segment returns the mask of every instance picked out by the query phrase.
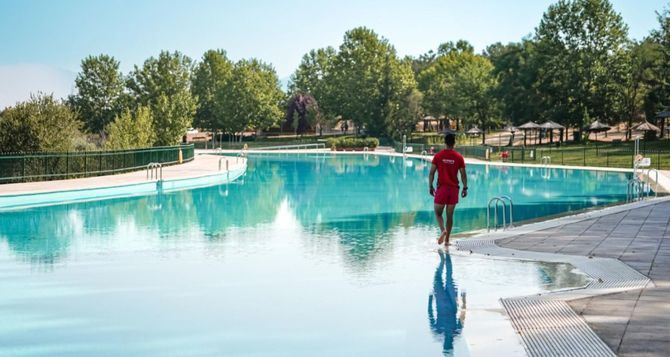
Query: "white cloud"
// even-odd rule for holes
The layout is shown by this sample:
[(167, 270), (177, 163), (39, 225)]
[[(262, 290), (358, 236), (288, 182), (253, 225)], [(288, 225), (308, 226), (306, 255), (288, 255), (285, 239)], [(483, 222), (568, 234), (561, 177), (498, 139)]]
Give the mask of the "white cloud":
[(56, 98), (64, 98), (73, 92), (76, 73), (51, 66), (38, 64), (13, 64), (11, 65), (0, 65), (0, 109), (13, 105), (17, 102), (29, 99), (31, 93), (36, 93), (41, 92), (49, 94), (53, 93)]

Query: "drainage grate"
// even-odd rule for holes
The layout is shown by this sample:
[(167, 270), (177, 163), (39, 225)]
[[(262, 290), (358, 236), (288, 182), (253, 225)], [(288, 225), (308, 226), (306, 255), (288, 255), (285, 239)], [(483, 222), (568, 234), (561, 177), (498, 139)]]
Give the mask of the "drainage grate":
[(527, 352), (531, 356), (615, 356), (608, 346), (593, 332), (583, 319), (578, 316), (566, 302), (539, 298), (512, 298), (500, 300), (507, 311), (514, 327), (520, 334)]
[(615, 355), (603, 341), (593, 332), (585, 321), (575, 313), (565, 301), (622, 291), (643, 288), (651, 284), (651, 280), (617, 259), (607, 258), (577, 256), (549, 253), (518, 250), (500, 247), (495, 244), (495, 240), (504, 237), (487, 235), (480, 238), (471, 238), (454, 241), (457, 250), (468, 250), (472, 253), (497, 257), (503, 257), (524, 260), (569, 263), (593, 279), (585, 288), (564, 290), (526, 297), (508, 298), (501, 301), (515, 329), (520, 335), (528, 354), (532, 356), (611, 356)]

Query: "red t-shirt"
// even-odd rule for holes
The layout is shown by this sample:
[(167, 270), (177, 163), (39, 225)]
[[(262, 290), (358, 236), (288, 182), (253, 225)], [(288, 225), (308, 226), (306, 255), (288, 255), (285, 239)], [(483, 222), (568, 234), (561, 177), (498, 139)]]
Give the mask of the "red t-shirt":
[(438, 177), (438, 186), (450, 186), (459, 187), (459, 182), (457, 176), (458, 171), (465, 166), (464, 157), (456, 151), (452, 149), (444, 149), (437, 153), (432, 160), (432, 164), (437, 167)]

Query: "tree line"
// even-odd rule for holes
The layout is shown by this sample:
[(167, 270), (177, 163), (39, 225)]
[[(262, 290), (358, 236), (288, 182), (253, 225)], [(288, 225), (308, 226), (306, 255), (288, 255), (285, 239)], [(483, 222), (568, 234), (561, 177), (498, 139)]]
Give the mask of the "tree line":
[(390, 42), (370, 29), (361, 26), (346, 32), (340, 46), (315, 49), (307, 52), (291, 78), (287, 93), (282, 90), (273, 66), (256, 59), (231, 61), (223, 50), (209, 50), (197, 62), (178, 52), (162, 52), (126, 74), (121, 73), (119, 61), (108, 55), (90, 56), (84, 59), (75, 82), (76, 92), (63, 103), (44, 93), (4, 110), (0, 115), (0, 151), (72, 150), (91, 147), (92, 137), (99, 147), (124, 148), (177, 144), (190, 126), (233, 135), (248, 130), (264, 130), (278, 127), (299, 133), (345, 120), (352, 121), (357, 132), (373, 136), (395, 138), (411, 133), (424, 116), (449, 118), (460, 129), (476, 125), (483, 130), (510, 124), (550, 120), (578, 130), (596, 119), (606, 123), (633, 122), (645, 117), (654, 122), (657, 112), (670, 109), (670, 9), (658, 13), (658, 26), (639, 42), (629, 38), (627, 26), (608, 0), (559, 0), (548, 8), (533, 33), (516, 42), (492, 44), (479, 54), (468, 41), (447, 42), (420, 56), (399, 56)]

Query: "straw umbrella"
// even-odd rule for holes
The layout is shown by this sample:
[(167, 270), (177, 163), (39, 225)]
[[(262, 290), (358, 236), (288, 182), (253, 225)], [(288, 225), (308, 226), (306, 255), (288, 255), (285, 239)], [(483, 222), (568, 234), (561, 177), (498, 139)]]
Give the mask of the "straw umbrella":
[(526, 142), (527, 132), (529, 130), (531, 131), (540, 129), (540, 126), (537, 124), (531, 121), (528, 122), (518, 127), (518, 129), (520, 129), (524, 131), (524, 146), (526, 146)]
[[(540, 127), (543, 129), (549, 130), (550, 134), (550, 142), (553, 143), (553, 130), (561, 130), (561, 131), (565, 129), (565, 127), (553, 121), (550, 120), (540, 125)], [(562, 138), (562, 131), (561, 133), (561, 140)]]
[(423, 118), (423, 124), (424, 132), (425, 132), (427, 127), (430, 125), (431, 126), (433, 126), (429, 124), (428, 126), (427, 124), (435, 120), (435, 117), (431, 116), (432, 115), (428, 115)]
[(654, 132), (660, 132), (661, 130), (656, 126), (652, 124), (645, 120), (645, 121), (632, 127), (632, 130), (643, 131), (645, 132), (645, 139), (649, 134), (647, 133)]
[(611, 127), (596, 120), (592, 123), (589, 126), (586, 130), (591, 133), (595, 133), (595, 140), (597, 143), (597, 133), (601, 132), (605, 132), (611, 129)]
[(471, 145), (472, 143), (472, 138), (473, 138), (482, 134), (484, 132), (476, 126), (473, 126), (473, 127), (465, 132), (471, 139)]

